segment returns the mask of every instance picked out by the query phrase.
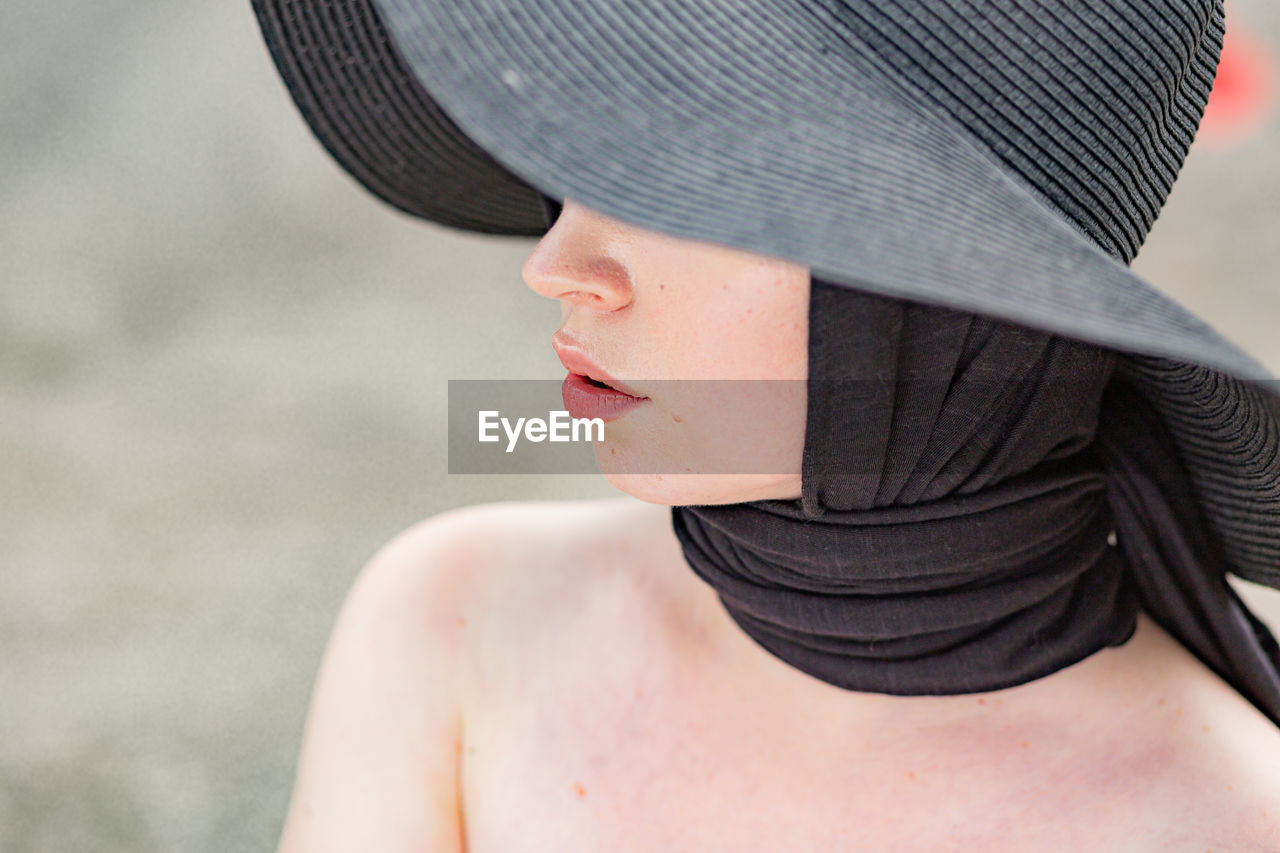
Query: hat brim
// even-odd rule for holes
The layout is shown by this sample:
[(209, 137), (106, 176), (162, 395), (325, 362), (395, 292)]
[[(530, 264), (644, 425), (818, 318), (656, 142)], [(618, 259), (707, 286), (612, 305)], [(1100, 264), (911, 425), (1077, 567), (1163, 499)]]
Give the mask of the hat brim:
[(1280, 586), (1280, 402), (1257, 361), (1092, 241), (1021, 179), (973, 143), (961, 126), (877, 69), (872, 52), (841, 42), (817, 18), (696, 0), (663, 5), (664, 17), (626, 8), (630, 3), (572, 4), (535, 0), (513, 3), (374, 0), (253, 0), (272, 55), (310, 127), (340, 163), (376, 195), (410, 214), (451, 227), (492, 234), (539, 236), (547, 227), (539, 192), (575, 200), (634, 225), (792, 260), (830, 282), (1005, 319), (1120, 350), (1168, 423), (1235, 573)]
[(547, 229), (538, 191), (506, 170), (455, 125), (413, 75), (390, 40), (380, 16), (368, 1), (257, 2), (253, 4), (269, 48), (294, 100), (313, 132), (339, 164), (373, 194), (408, 214), (455, 228), (493, 235), (538, 236)]
[(516, 4), (350, 0), (264, 2), (256, 4), (278, 64), (316, 134), (350, 172), (391, 204), (438, 223), (487, 233), (537, 235), (545, 225), (534, 188), (646, 228), (794, 260), (826, 279), (880, 293), (984, 313), (1112, 347), (1210, 364), (1247, 379), (1266, 376), (1253, 359), (1093, 242), (917, 92), (874, 70), (875, 57), (835, 38), (818, 20), (798, 15), (738, 14), (723, 4), (696, 0), (666, 6), (672, 21), (627, 12), (626, 3), (574, 4), (529, 0)]

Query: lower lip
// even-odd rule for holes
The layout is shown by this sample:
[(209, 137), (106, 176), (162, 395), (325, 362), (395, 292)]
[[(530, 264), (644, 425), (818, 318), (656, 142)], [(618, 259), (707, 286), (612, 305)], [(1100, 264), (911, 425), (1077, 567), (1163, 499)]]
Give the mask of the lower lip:
[(617, 420), (633, 409), (649, 401), (644, 397), (637, 397), (609, 388), (601, 388), (592, 384), (582, 375), (569, 373), (562, 385), (562, 397), (566, 408), (572, 418), (599, 419), (607, 423)]

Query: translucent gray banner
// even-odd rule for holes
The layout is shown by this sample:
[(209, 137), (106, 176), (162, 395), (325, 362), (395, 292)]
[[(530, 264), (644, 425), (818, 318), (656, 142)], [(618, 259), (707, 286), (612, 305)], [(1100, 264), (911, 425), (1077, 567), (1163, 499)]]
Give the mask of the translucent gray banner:
[[(954, 399), (950, 380), (848, 379), (815, 381), (793, 380), (627, 380), (626, 393), (594, 383), (565, 384), (558, 380), (450, 380), (448, 395), (448, 469), (451, 474), (591, 474), (599, 472), (644, 475), (722, 474), (787, 475), (800, 474), (810, 393), (841, 402), (840, 418), (830, 419), (825, 412), (817, 423), (839, 423), (850, 432), (849, 464), (852, 474), (875, 474), (885, 451), (868, 447), (909, 433), (920, 440), (935, 432), (962, 438), (971, 430), (981, 432), (987, 411), (1003, 411), (1005, 419), (1035, 398), (1044, 399), (1045, 383), (1074, 383), (1075, 378), (1040, 376), (968, 381), (961, 399)], [(1092, 407), (1097, 388), (1052, 398), (1078, 400)]]

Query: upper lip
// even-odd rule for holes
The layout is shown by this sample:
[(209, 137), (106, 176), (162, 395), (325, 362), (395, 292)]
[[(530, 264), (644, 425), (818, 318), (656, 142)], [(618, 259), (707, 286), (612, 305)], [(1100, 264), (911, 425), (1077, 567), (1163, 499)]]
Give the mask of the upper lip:
[(563, 366), (569, 371), (599, 382), (630, 396), (644, 399), (644, 395), (637, 393), (621, 382), (611, 376), (585, 354), (578, 344), (565, 337), (558, 335), (553, 337), (552, 344)]

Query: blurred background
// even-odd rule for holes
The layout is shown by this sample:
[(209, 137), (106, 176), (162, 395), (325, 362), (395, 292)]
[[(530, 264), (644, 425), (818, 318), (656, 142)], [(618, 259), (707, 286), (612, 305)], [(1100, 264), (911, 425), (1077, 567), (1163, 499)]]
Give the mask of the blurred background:
[[(424, 516), (478, 500), (607, 496), (613, 491), (599, 477), (449, 477), (444, 446), (447, 378), (556, 378), (561, 369), (548, 343), (560, 310), (522, 286), (519, 269), (532, 241), (468, 236), (412, 221), (372, 201), (325, 156), (298, 118), (268, 59), (247, 2), (194, 4), (169, 0), (48, 0), (0, 5), (0, 851), (255, 851), (273, 849), (283, 819), (311, 685), (336, 611), (359, 568), (386, 539)], [(1280, 141), (1272, 56), (1280, 39), (1280, 7), (1262, 0), (1230, 0), (1228, 57), (1205, 129), (1136, 267), (1280, 371)], [(1280, 595), (1247, 590), (1272, 623), (1280, 626)]]

